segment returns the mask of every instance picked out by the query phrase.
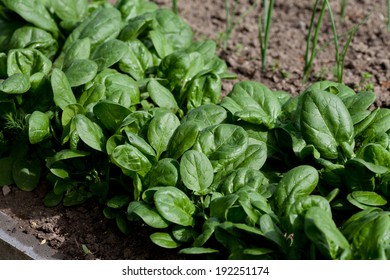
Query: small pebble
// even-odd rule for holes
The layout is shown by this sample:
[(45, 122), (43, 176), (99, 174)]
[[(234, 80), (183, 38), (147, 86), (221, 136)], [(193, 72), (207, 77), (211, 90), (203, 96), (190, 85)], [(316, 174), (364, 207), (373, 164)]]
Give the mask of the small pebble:
[(4, 196), (7, 196), (9, 193), (10, 195), (11, 189), (8, 185), (4, 185), (2, 188), (2, 192)]

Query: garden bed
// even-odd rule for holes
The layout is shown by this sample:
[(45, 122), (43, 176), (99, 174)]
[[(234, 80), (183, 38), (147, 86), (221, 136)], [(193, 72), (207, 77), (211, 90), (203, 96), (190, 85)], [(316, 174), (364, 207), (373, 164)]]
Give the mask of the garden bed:
[[(193, 0), (195, 1), (179, 1), (179, 15), (191, 25), (198, 39), (213, 39), (221, 43), (218, 52), (219, 56), (226, 60), (230, 71), (238, 75), (238, 80), (252, 80), (262, 82), (273, 90), (283, 90), (295, 95), (304, 90), (310, 82), (317, 80), (332, 80), (335, 62), (332, 44), (319, 53), (314, 63), (314, 68), (308, 83), (302, 83), (302, 73), (304, 65), (305, 39), (311, 14), (312, 5), (310, 1), (276, 1), (273, 17), (269, 46), (267, 71), (261, 72), (260, 50), (257, 35), (257, 21), (258, 9), (248, 14), (232, 33), (228, 41), (226, 50), (222, 48), (221, 36), (225, 27), (225, 18), (224, 1)], [(177, 254), (177, 250), (168, 250), (155, 246), (149, 239), (151, 229), (140, 223), (134, 223), (131, 227), (131, 234), (126, 237), (117, 229), (113, 221), (105, 219), (102, 213), (103, 208), (95, 202), (89, 202), (80, 206), (69, 207), (59, 206), (50, 209), (43, 206), (43, 200), (48, 190), (47, 184), (43, 183), (32, 192), (24, 192), (13, 186), (4, 188), (0, 196), (0, 211), (13, 218), (16, 224), (13, 231), (22, 234), (36, 236), (36, 243), (47, 244), (59, 251), (67, 259), (180, 259), (185, 257)], [(366, 23), (359, 28), (352, 42), (346, 58), (344, 83), (357, 90), (373, 89), (377, 97), (375, 104), (378, 107), (390, 107), (390, 34), (386, 30), (385, 0), (364, 0), (347, 6), (345, 22), (337, 22), (340, 34), (357, 24), (372, 12)], [(320, 37), (320, 44), (330, 41), (332, 37), (329, 21), (324, 20), (324, 27)], [(252, 1), (245, 1), (238, 9), (237, 16), (248, 10)], [(230, 91), (233, 83), (229, 81), (223, 84), (224, 95)], [(172, 1), (154, 1), (163, 7), (170, 7)], [(334, 5), (334, 12), (338, 11), (338, 6)]]

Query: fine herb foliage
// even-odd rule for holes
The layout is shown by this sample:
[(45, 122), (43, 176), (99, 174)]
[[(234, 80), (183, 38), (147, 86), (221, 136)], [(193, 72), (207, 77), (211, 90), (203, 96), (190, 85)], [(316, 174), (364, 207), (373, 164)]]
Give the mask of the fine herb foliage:
[(221, 79), (234, 77), (227, 72), (226, 64), (215, 55), (215, 42), (193, 42), (191, 29), (174, 12), (159, 9), (150, 2), (122, 0), (114, 7), (109, 4), (75, 0), (68, 6), (61, 0), (53, 0), (45, 6), (41, 1), (1, 1), (0, 33), (0, 185), (14, 184), (23, 190), (32, 191), (45, 179), (53, 187), (44, 199), (45, 206), (53, 207), (61, 203), (66, 206), (77, 205), (93, 198), (100, 203), (105, 217), (114, 220), (124, 234), (131, 234), (130, 223), (139, 221), (155, 229), (149, 238), (157, 245), (166, 248), (175, 248), (184, 254), (204, 254), (206, 258), (255, 259), (390, 259), (389, 244), (390, 217), (388, 209), (390, 178), (390, 109), (368, 110), (376, 98), (373, 92), (355, 92), (343, 84), (325, 81), (313, 84), (298, 96), (293, 97), (284, 92), (274, 92), (260, 83), (248, 81), (236, 83), (230, 93), (221, 102)]

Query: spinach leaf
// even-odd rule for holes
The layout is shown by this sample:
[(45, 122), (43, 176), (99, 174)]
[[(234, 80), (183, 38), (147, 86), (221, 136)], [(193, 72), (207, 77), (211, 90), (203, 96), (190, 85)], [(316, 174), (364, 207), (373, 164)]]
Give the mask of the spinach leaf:
[(227, 165), (244, 154), (248, 146), (248, 135), (242, 127), (229, 124), (221, 124), (214, 126), (210, 126), (201, 131), (193, 147), (193, 149), (203, 153), (209, 158), (213, 166), (214, 172), (217, 172), (221, 170)]
[(147, 86), (147, 90), (151, 98), (155, 104), (162, 108), (166, 108), (172, 110), (174, 113), (179, 110), (179, 108), (175, 99), (172, 93), (166, 88), (160, 84), (157, 80), (153, 79), (151, 79), (148, 84)]
[(50, 120), (48, 116), (44, 113), (35, 110), (29, 118), (28, 123), (28, 130), (29, 140), (31, 144), (36, 144), (42, 141), (51, 136), (50, 129)]
[(76, 99), (72, 91), (71, 87), (67, 78), (64, 72), (58, 69), (53, 69), (51, 77), (51, 82), (53, 93), (53, 98), (56, 105), (63, 109), (68, 105), (77, 103)]
[(136, 173), (143, 177), (148, 173), (152, 166), (152, 165), (145, 155), (141, 152), (135, 147), (131, 145), (127, 144), (123, 144), (118, 146), (112, 151), (111, 158), (114, 164), (121, 168), (123, 173), (128, 176), (132, 176)]
[(194, 226), (195, 220), (194, 221), (195, 206), (185, 193), (178, 189), (170, 186), (161, 188), (155, 192), (154, 197), (154, 202), (157, 209), (161, 216), (167, 220), (173, 223), (184, 226)]
[(143, 184), (149, 187), (147, 188), (152, 188), (158, 186), (176, 186), (179, 180), (179, 167), (177, 161), (169, 158), (164, 158), (159, 161), (152, 167), (147, 176)]
[(169, 142), (175, 130), (180, 124), (179, 120), (173, 113), (169, 112), (164, 112), (166, 113), (157, 114), (151, 121), (148, 128), (147, 135), (148, 140), (151, 145), (155, 150), (157, 154), (157, 158), (160, 158), (161, 154), (167, 149)]
[(76, 129), (79, 136), (82, 141), (90, 147), (96, 150), (101, 151), (105, 151), (105, 147), (106, 141), (104, 134), (100, 126), (93, 122), (84, 115), (77, 114), (74, 118)]
[(24, 74), (30, 76), (37, 72), (41, 72), (47, 75), (51, 71), (52, 63), (50, 60), (39, 51), (35, 49), (14, 49), (9, 51), (7, 58), (7, 72), (8, 76), (12, 76), (14, 74)]
[(322, 158), (331, 159), (336, 159), (340, 156), (339, 151), (343, 152), (344, 156), (351, 157), (350, 152), (354, 145), (354, 129), (350, 114), (341, 99), (332, 93), (318, 90), (306, 92), (303, 97), (302, 109), (301, 113), (300, 122), (303, 137), (306, 142), (313, 145), (320, 153)]
[(279, 115), (281, 114), (281, 106), (276, 96), (265, 86), (256, 82), (244, 81), (246, 82), (240, 82), (235, 84), (231, 92), (224, 99), (221, 105), (231, 112), (236, 119), (245, 121), (254, 124), (263, 124), (268, 128), (273, 128)]
[(158, 229), (166, 228), (169, 226), (169, 222), (162, 217), (153, 207), (141, 201), (132, 201), (128, 206), (127, 210), (127, 214), (130, 215), (134, 215), (134, 214), (141, 218), (146, 224), (154, 228), (160, 228)]
[(103, 69), (111, 66), (120, 61), (127, 51), (128, 50), (127, 45), (123, 42), (119, 40), (115, 39), (111, 39), (98, 46), (92, 55), (91, 59), (96, 62), (98, 67), (98, 71), (102, 71)]
[(322, 209), (318, 207), (312, 207), (306, 212), (304, 224), (305, 233), (308, 237), (317, 247), (324, 255), (331, 259), (352, 259), (352, 253), (350, 245), (347, 240), (344, 236), (338, 229), (336, 225), (332, 219), (330, 214)]
[(41, 1), (33, 0), (29, 1), (19, 0), (3, 0), (2, 3), (9, 9), (19, 14), (22, 18), (40, 28), (47, 31), (51, 32), (56, 39), (59, 35), (59, 31), (57, 26), (54, 20), (49, 13), (44, 5)]
[(318, 183), (319, 179), (319, 175), (316, 169), (311, 166), (306, 165), (302, 165), (294, 168), (284, 174), (277, 187), (274, 194), (274, 199), (276, 208), (280, 216), (283, 216), (287, 210), (298, 198), (303, 197), (308, 195), (314, 190)]
[(119, 127), (122, 122), (131, 112), (130, 110), (119, 104), (113, 102), (107, 101), (103, 101), (98, 103), (93, 107), (93, 111), (96, 116), (101, 122), (105, 128), (114, 133)]
[(83, 85), (89, 82), (94, 79), (98, 71), (98, 65), (93, 60), (85, 59), (76, 59), (71, 62), (64, 70), (64, 72), (68, 80), (69, 84), (71, 87), (75, 87)]
[(194, 150), (191, 150), (184, 153), (181, 159), (180, 164), (180, 171), (181, 177), (185, 186), (189, 189), (193, 191), (198, 195), (205, 195), (211, 192), (209, 188), (213, 181), (214, 176), (213, 172), (213, 168), (208, 158), (202, 153)]

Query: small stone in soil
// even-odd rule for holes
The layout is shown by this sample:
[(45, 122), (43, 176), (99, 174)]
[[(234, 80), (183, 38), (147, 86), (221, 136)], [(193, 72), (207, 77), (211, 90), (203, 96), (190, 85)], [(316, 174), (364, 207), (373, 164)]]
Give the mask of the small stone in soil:
[(2, 192), (4, 196), (6, 196), (11, 193), (11, 189), (8, 185), (4, 185), (2, 188)]

